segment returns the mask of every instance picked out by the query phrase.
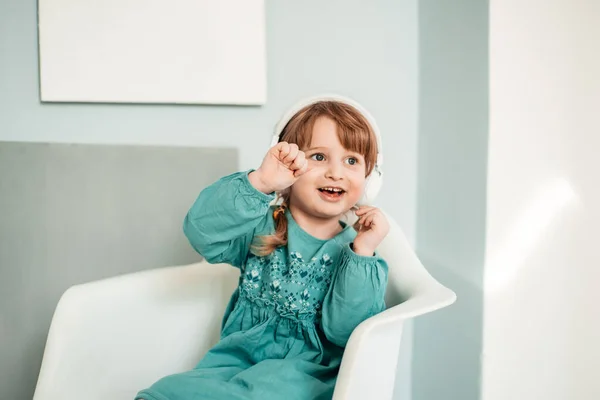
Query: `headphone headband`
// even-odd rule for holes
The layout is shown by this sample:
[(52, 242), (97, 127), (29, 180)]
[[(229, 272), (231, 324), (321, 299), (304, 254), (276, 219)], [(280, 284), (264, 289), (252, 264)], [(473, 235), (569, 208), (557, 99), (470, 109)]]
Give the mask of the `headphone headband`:
[(275, 146), (280, 140), (281, 133), (289, 122), (299, 111), (308, 106), (320, 102), (329, 101), (342, 103), (350, 106), (354, 108), (363, 115), (371, 127), (375, 135), (377, 143), (377, 158), (374, 170), (381, 175), (381, 168), (383, 164), (383, 156), (381, 150), (382, 148), (380, 131), (374, 118), (365, 108), (353, 99), (339, 95), (331, 94), (324, 94), (311, 97), (302, 100), (297, 103), (286, 112), (276, 125), (273, 137), (272, 136), (271, 147)]

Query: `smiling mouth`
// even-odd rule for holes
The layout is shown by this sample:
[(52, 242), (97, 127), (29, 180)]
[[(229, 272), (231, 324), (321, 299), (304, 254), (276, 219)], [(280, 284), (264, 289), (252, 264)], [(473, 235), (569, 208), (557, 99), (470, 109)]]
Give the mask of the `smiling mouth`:
[(322, 193), (332, 197), (339, 197), (345, 193), (344, 189), (332, 187), (324, 187), (317, 189)]

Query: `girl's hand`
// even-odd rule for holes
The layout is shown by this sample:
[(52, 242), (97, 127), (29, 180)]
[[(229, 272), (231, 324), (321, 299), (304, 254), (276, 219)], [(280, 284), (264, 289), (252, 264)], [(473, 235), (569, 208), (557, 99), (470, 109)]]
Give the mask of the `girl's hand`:
[(253, 186), (264, 193), (269, 193), (281, 191), (289, 187), (298, 180), (298, 178), (306, 172), (308, 168), (308, 163), (304, 152), (299, 150), (297, 144), (290, 144), (286, 142), (280, 142), (270, 149), (264, 158), (260, 167), (249, 175), (249, 179)]
[(377, 247), (389, 232), (389, 224), (387, 219), (383, 213), (377, 207), (364, 206), (360, 206), (355, 212), (359, 218), (354, 226), (358, 233), (353, 243), (353, 249), (356, 254), (367, 256), (373, 256), (374, 252)]

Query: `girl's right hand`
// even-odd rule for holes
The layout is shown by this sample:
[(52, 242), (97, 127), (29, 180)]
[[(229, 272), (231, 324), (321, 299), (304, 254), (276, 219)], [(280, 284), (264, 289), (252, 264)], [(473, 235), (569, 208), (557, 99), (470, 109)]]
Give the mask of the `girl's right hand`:
[(250, 182), (255, 188), (264, 193), (269, 193), (281, 191), (288, 188), (297, 181), (299, 177), (305, 173), (308, 169), (308, 163), (304, 152), (300, 150), (296, 144), (292, 144), (285, 142), (280, 142), (270, 149), (264, 158), (260, 167), (249, 175)]

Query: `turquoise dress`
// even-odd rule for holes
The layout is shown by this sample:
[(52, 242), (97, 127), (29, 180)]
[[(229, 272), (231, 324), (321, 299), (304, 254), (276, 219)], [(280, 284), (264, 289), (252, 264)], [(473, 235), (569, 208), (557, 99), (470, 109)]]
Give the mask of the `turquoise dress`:
[(221, 339), (204, 357), (193, 370), (168, 376), (138, 393), (136, 399), (155, 400), (298, 400), (331, 399), (345, 346), (354, 328), (364, 320), (384, 310), (384, 294), (387, 282), (387, 263), (378, 256), (361, 256), (354, 253), (350, 246), (357, 232), (342, 222), (342, 231), (330, 240), (322, 240), (311, 236), (298, 225), (288, 210), (288, 244), (263, 257), (253, 255), (248, 249), (256, 236), (271, 234), (274, 230), (271, 202), (274, 197), (258, 191), (249, 183), (247, 171), (225, 177), (203, 190), (189, 212), (184, 223), (184, 231), (193, 247), (210, 263), (229, 263), (241, 270), (239, 285), (233, 294), (223, 318)]

